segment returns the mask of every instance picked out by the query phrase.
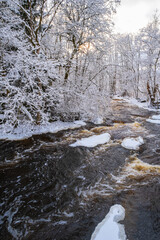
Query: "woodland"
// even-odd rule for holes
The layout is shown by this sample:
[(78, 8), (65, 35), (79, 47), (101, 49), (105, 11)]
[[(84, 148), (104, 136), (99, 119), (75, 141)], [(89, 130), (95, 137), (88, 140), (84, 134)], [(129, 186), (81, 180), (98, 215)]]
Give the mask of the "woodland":
[(1, 68), (0, 73), (1, 77), (0, 84), (0, 125), (7, 131), (28, 122), (34, 125), (46, 124), (57, 120), (68, 121), (83, 119), (85, 120), (94, 121), (99, 118), (104, 119), (107, 115), (107, 110), (110, 106), (110, 101), (114, 95), (136, 98), (140, 101), (148, 101), (152, 107), (159, 108), (160, 101), (159, 97), (160, 85), (160, 23), (157, 10), (151, 20), (145, 27), (135, 34), (119, 34), (114, 32), (114, 26), (113, 17), (116, 13), (116, 9), (121, 2), (117, 0), (2, 0), (0, 4), (0, 12), (1, 16), (0, 29), (0, 64)]

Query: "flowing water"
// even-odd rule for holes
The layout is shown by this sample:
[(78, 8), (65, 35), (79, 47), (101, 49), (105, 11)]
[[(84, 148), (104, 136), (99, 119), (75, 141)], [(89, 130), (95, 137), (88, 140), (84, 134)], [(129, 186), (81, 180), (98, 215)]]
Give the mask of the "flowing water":
[[(49, 133), (33, 136), (27, 139), (17, 141), (1, 140), (0, 143), (0, 240), (15, 239), (31, 239), (74, 240), (89, 240), (95, 227), (104, 217), (108, 212), (111, 206), (115, 204), (120, 204), (126, 209), (126, 216), (123, 222), (128, 240), (160, 240), (160, 234), (160, 130), (159, 125), (153, 124), (146, 122), (146, 118), (156, 113), (118, 101), (113, 101), (112, 106), (112, 110), (106, 122), (103, 126), (99, 126), (89, 123), (77, 130), (66, 130), (53, 134)], [(73, 148), (68, 145), (78, 139), (96, 134), (100, 134), (106, 132), (111, 134), (111, 139), (109, 143), (98, 146), (94, 148), (79, 147)], [(137, 151), (125, 149), (121, 145), (122, 139), (126, 137), (136, 137), (140, 136), (144, 138), (144, 143)]]

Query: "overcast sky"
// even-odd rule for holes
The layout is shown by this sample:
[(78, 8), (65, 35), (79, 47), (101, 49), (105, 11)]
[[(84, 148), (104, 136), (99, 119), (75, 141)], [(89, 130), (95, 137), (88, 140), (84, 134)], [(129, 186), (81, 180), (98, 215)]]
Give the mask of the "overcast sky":
[(121, 4), (117, 9), (117, 13), (115, 17), (115, 30), (116, 32), (125, 33), (129, 32), (133, 33), (137, 31), (148, 23), (152, 16), (155, 10), (158, 9), (160, 15), (160, 0), (121, 0)]

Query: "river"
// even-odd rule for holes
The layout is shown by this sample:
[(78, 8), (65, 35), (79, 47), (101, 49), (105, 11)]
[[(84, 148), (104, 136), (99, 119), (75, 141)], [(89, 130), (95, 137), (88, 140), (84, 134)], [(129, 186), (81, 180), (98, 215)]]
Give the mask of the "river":
[[(92, 233), (97, 225), (105, 216), (108, 212), (111, 206), (115, 204), (120, 204), (125, 208), (126, 214), (125, 218), (123, 222), (128, 240), (160, 240), (160, 128), (158, 124), (154, 124), (146, 121), (146, 119), (157, 113), (139, 107), (120, 100), (113, 100), (112, 107), (105, 124), (97, 125), (90, 123), (78, 129), (74, 129), (66, 130), (55, 133), (50, 133), (35, 135), (27, 139), (11, 141), (5, 140), (0, 141), (0, 240), (19, 239), (23, 239), (44, 240), (48, 239), (57, 240), (90, 240)], [(82, 147), (71, 147), (70, 144), (83, 137), (88, 137), (96, 134), (107, 133), (111, 134), (111, 139), (108, 144), (99, 145), (93, 148)], [(126, 137), (137, 137), (140, 136), (144, 139), (144, 144), (137, 150), (129, 150), (121, 146), (122, 139)]]

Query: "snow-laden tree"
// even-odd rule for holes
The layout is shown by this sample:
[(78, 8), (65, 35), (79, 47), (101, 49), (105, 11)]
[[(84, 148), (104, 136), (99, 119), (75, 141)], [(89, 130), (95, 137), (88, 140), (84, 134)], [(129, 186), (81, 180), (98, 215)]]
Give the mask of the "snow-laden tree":
[[(159, 102), (159, 91), (160, 63), (160, 30), (159, 19), (157, 13), (153, 16), (153, 20), (145, 27), (139, 31), (136, 35), (127, 34), (119, 35), (121, 34), (115, 36), (114, 47), (110, 57), (110, 62), (112, 63), (112, 67), (110, 67), (111, 83), (111, 87), (112, 89), (116, 87), (113, 92), (115, 92), (124, 95), (126, 94), (133, 97), (137, 98), (150, 99), (151, 104), (154, 105)], [(114, 63), (117, 68), (114, 68)]]
[(54, 21), (57, 12), (63, 1), (64, 0), (12, 0), (12, 4), (17, 10), (21, 19), (23, 20), (23, 23), (25, 27), (25, 31), (30, 42), (34, 47), (37, 53), (38, 52), (39, 52), (41, 46), (42, 46), (41, 42), (43, 38), (46, 34), (52, 25)]
[(139, 90), (140, 67), (140, 63), (141, 59), (140, 60), (141, 54), (140, 45), (136, 37), (132, 35), (118, 35), (117, 37), (116, 35), (115, 46), (115, 54), (116, 58), (112, 60), (115, 61), (116, 65), (116, 79), (115, 81), (119, 90), (119, 94), (121, 91), (121, 94), (125, 94), (138, 98)]
[[(63, 44), (64, 57), (66, 61), (65, 68), (64, 79), (66, 83), (68, 79), (74, 62), (76, 62), (77, 58), (82, 55), (82, 51), (89, 53), (89, 49), (93, 52), (95, 50), (100, 52), (105, 52), (106, 48), (106, 42), (109, 35), (111, 31), (111, 15), (115, 9), (115, 1), (105, 0), (73, 0), (75, 1), (69, 0), (65, 0), (61, 5), (61, 9), (59, 13), (58, 24), (58, 30), (56, 34), (58, 35), (60, 40)], [(78, 71), (78, 63), (76, 63), (75, 71)]]
[(155, 14), (152, 21), (146, 27), (141, 30), (139, 37), (140, 37), (141, 45), (141, 51), (143, 55), (142, 64), (143, 78), (145, 78), (146, 86), (148, 94), (150, 100), (153, 105), (158, 101), (159, 101), (160, 81), (159, 82), (160, 72), (160, 24), (159, 19), (157, 14)]
[(54, 118), (54, 104), (58, 101), (57, 92), (55, 92), (54, 82), (59, 78), (56, 72), (56, 67), (57, 63), (52, 59), (48, 60), (42, 51), (38, 54), (35, 54), (33, 45), (29, 43), (25, 34), (24, 23), (20, 16), (17, 9), (12, 1), (3, 1), (3, 4), (0, 9), (2, 18), (1, 29), (1, 50), (0, 48), (1, 56), (1, 69), (0, 92), (0, 115), (3, 122), (8, 130), (13, 126), (15, 127), (20, 123), (24, 123), (27, 121), (38, 124), (48, 121)]
[(112, 23), (111, 20), (112, 13), (114, 13), (117, 1), (105, 0), (74, 0), (76, 1), (68, 0), (3, 0), (0, 8), (2, 19), (1, 26), (1, 60), (0, 103), (1, 101), (0, 112), (1, 122), (4, 123), (8, 130), (14, 126), (15, 127), (22, 123), (30, 122), (34, 124), (40, 124), (55, 120), (63, 115), (72, 116), (73, 112), (77, 117), (96, 118), (100, 115), (104, 115), (108, 99), (108, 88), (107, 53), (111, 46), (110, 36)]
[[(103, 105), (102, 102), (107, 106), (108, 90), (108, 74), (106, 70), (108, 52), (111, 46), (111, 42), (110, 40), (111, 36), (112, 20), (111, 22), (112, 15), (115, 11), (116, 3), (118, 1), (102, 0), (74, 0), (76, 1), (67, 0), (62, 3), (56, 16), (56, 24), (50, 29), (49, 34), (44, 40), (46, 47), (50, 48), (50, 53), (56, 51), (57, 55), (57, 59), (61, 59), (61, 65), (59, 69), (60, 73), (64, 78), (64, 104), (67, 109), (73, 111), (73, 107), (79, 109), (78, 111), (82, 112), (82, 111), (95, 114), (99, 108), (95, 104)], [(48, 41), (47, 37), (50, 35), (54, 42), (48, 47)], [(90, 107), (90, 98), (95, 107), (91, 106), (96, 110), (91, 111), (87, 106)]]

